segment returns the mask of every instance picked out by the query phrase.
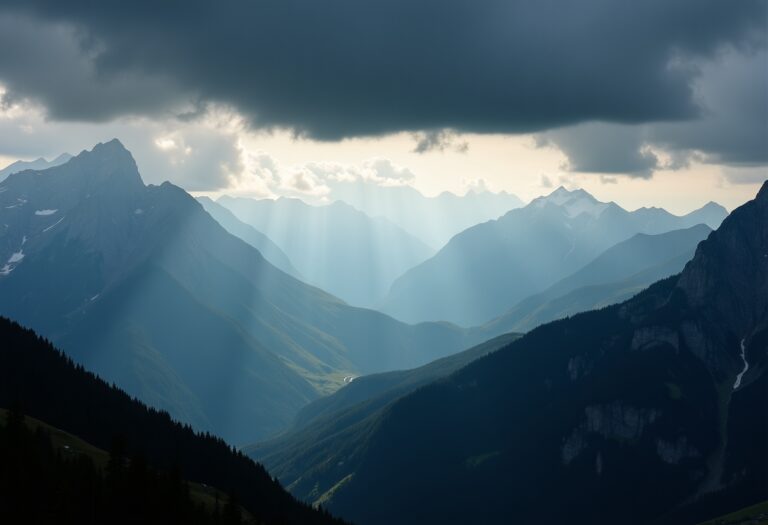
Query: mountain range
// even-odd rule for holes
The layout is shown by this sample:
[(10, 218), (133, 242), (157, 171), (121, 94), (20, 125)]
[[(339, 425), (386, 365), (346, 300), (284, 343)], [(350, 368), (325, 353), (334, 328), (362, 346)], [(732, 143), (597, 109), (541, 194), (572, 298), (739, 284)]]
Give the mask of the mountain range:
[(222, 196), (216, 202), (229, 209), (237, 218), (262, 232), (281, 248), (308, 283), (315, 285), (354, 305), (370, 307), (379, 303), (387, 293), (392, 282), (405, 271), (428, 258), (434, 252), (421, 241), (398, 226), (382, 218), (373, 218), (347, 204), (338, 201), (328, 205), (314, 206), (297, 199), (286, 198), (257, 200)]
[(11, 174), (26, 170), (41, 170), (57, 166), (63, 164), (71, 159), (72, 155), (64, 153), (49, 161), (42, 157), (36, 159), (32, 161), (25, 161), (19, 160), (12, 163), (1, 170), (0, 171), (0, 182), (4, 180)]
[(53, 341), (77, 361), (151, 405), (168, 410), (173, 416), (238, 443), (252, 442), (282, 430), (304, 404), (337, 388), (345, 377), (417, 366), (462, 349), (472, 342), (463, 331), (446, 324), (406, 325), (377, 312), (351, 307), (331, 295), (303, 283), (271, 265), (255, 248), (227, 232), (188, 194), (174, 185), (145, 186), (130, 154), (116, 139), (84, 152), (64, 164), (47, 170), (17, 172), (0, 184), (0, 313), (36, 330)]
[(655, 282), (680, 272), (688, 261), (692, 259), (698, 243), (706, 238), (712, 230), (708, 225), (700, 224), (689, 228), (654, 235), (638, 234), (609, 248), (579, 270), (549, 287), (545, 291), (526, 298), (499, 317), (483, 327), (488, 335), (492, 335), (515, 331), (526, 332), (544, 323), (586, 311), (625, 301)]
[(409, 185), (390, 186), (369, 184), (362, 181), (347, 183), (336, 183), (333, 187), (333, 196), (339, 200), (347, 203), (373, 217), (383, 217), (417, 237), (434, 250), (440, 249), (456, 234), (476, 224), (498, 218), (511, 210), (522, 206), (523, 202), (515, 195), (505, 192), (478, 191), (471, 188), (464, 196), (445, 191), (434, 197), (427, 197)]
[[(660, 281), (625, 302), (544, 325), (449, 375), (389, 402), (347, 441), (342, 417), (355, 407), (340, 412), (333, 457), (306, 448), (301, 469), (321, 473), (314, 488), (299, 478), (291, 486), (300, 496), (321, 502), (339, 515), (364, 525), (391, 523), (564, 523), (691, 524), (766, 500), (768, 481), (768, 422), (765, 416), (768, 378), (768, 181), (754, 199), (734, 211), (697, 247), (694, 257), (679, 274)], [(279, 450), (271, 449), (265, 457), (279, 458)], [(277, 468), (290, 473), (290, 463)]]
[(685, 216), (675, 216), (660, 208), (643, 208), (630, 213), (614, 203), (602, 203), (583, 190), (569, 191), (561, 187), (547, 196), (538, 198), (525, 207), (513, 210), (498, 219), (473, 226), (457, 235), (433, 257), (406, 272), (394, 282), (382, 306), (383, 311), (407, 322), (443, 320), (466, 326), (483, 324), (499, 316), (526, 297), (539, 293), (584, 266), (606, 249), (639, 233), (656, 234), (701, 224), (716, 228), (728, 212), (713, 202)]

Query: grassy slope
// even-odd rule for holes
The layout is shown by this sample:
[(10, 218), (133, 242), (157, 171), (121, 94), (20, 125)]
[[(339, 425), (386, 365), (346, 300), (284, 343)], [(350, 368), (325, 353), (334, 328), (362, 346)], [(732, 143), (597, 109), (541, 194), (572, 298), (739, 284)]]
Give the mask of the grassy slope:
[(700, 525), (753, 525), (768, 523), (768, 501), (763, 502), (702, 523)]

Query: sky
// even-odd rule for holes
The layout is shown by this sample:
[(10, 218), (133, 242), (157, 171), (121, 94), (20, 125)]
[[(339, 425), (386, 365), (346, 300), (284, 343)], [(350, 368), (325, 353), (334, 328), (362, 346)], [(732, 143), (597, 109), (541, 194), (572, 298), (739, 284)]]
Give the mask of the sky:
[(509, 191), (527, 201), (560, 185), (585, 188), (602, 200), (614, 200), (628, 209), (657, 205), (682, 214), (713, 200), (731, 209), (752, 197), (768, 174), (768, 0), (430, 0), (278, 0), (168, 1), (0, 0), (0, 167), (16, 160), (75, 153), (117, 136), (133, 153), (147, 183), (169, 180), (198, 195), (238, 194), (258, 197), (295, 196), (314, 203), (333, 200), (333, 181), (355, 179), (374, 185), (412, 185), (427, 195), (474, 190)]

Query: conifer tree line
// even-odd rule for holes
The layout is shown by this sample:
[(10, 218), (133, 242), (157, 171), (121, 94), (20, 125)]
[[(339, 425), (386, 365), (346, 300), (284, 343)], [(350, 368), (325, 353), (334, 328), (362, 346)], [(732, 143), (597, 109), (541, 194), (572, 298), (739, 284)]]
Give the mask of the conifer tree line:
[(4, 523), (53, 523), (86, 525), (108, 523), (119, 525), (141, 523), (145, 524), (236, 525), (251, 522), (244, 519), (236, 498), (229, 496), (221, 506), (217, 500), (213, 507), (191, 497), (189, 482), (182, 479), (178, 468), (164, 473), (151, 467), (142, 456), (125, 458), (120, 440), (115, 440), (106, 468), (102, 469), (87, 455), (55, 446), (48, 431), (39, 426), (34, 430), (26, 424), (24, 414), (16, 407), (9, 412), (6, 423), (0, 425), (0, 507), (5, 518)]
[[(295, 499), (262, 466), (211, 434), (196, 432), (189, 426), (175, 421), (165, 412), (150, 408), (76, 364), (42, 337), (0, 316), (0, 408), (15, 407), (9, 426), (3, 429), (1, 473), (4, 486), (14, 484), (5, 476), (26, 476), (25, 472), (37, 472), (41, 483), (32, 479), (14, 489), (23, 492), (15, 499), (26, 508), (37, 505), (40, 512), (46, 511), (42, 501), (85, 509), (117, 512), (104, 521), (74, 521), (78, 523), (115, 523), (137, 510), (140, 501), (148, 510), (146, 516), (156, 516), (160, 521), (128, 519), (130, 523), (178, 523), (238, 523), (246, 518), (261, 525), (324, 524), (343, 524), (322, 509), (316, 509)], [(98, 448), (109, 451), (112, 459), (103, 472), (83, 458), (67, 458), (50, 443), (44, 432), (32, 432), (17, 422), (25, 414), (71, 434)], [(213, 487), (230, 495), (219, 501), (218, 510), (206, 513), (190, 498), (187, 481)], [(80, 484), (90, 504), (70, 495), (70, 483)], [(5, 461), (6, 455), (16, 458), (14, 475)], [(12, 498), (4, 489), (0, 498)], [(236, 516), (241, 507), (247, 515)]]

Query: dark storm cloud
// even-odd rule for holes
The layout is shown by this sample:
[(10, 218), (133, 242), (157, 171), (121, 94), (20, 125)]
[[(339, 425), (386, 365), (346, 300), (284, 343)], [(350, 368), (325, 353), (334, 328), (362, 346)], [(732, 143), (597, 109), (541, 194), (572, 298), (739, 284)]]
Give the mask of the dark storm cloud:
[(425, 153), (433, 151), (438, 151), (442, 152), (449, 150), (459, 153), (466, 153), (468, 150), (468, 143), (459, 139), (456, 132), (449, 130), (432, 130), (413, 134), (416, 141), (416, 145), (413, 151), (416, 153)]
[(6, 107), (25, 98), (34, 98), (43, 102), (49, 111), (49, 116), (55, 119), (70, 120), (105, 121), (120, 115), (148, 113), (163, 114), (182, 104), (181, 89), (167, 76), (150, 75), (134, 70), (128, 70), (112, 75), (101, 74), (95, 67), (91, 59), (94, 52), (84, 51), (81, 45), (82, 36), (72, 26), (54, 23), (42, 23), (26, 17), (9, 16), (0, 11), (0, 80), (9, 90), (1, 101)]
[(529, 132), (591, 120), (631, 123), (692, 118), (697, 112), (689, 85), (696, 71), (669, 66), (677, 56), (707, 56), (724, 43), (744, 46), (760, 36), (766, 15), (765, 0), (726, 2), (719, 0), (461, 0), (350, 0), (172, 1), (0, 0), (0, 8), (17, 16), (27, 16), (76, 28), (79, 43), (95, 69), (88, 81), (112, 89), (94, 89), (92, 101), (77, 91), (79, 83), (62, 72), (31, 71), (22, 65), (36, 56), (26, 45), (18, 45), (0, 57), (0, 79), (15, 93), (40, 100), (55, 118), (95, 120), (123, 114), (150, 113), (170, 104), (169, 93), (176, 92), (178, 104), (217, 102), (232, 104), (257, 127), (288, 127), (315, 138), (328, 139), (401, 131), (450, 128), (460, 131), (497, 132)]
[(703, 109), (701, 117), (694, 123), (681, 122), (658, 125), (651, 128), (651, 140), (668, 149), (680, 151), (702, 151), (706, 156), (708, 161), (731, 166), (754, 166), (768, 163), (768, 52), (762, 50), (751, 53), (724, 52), (718, 59), (702, 66), (701, 74), (695, 85), (697, 102)]
[(649, 178), (659, 166), (659, 159), (651, 152), (644, 148), (643, 128), (638, 126), (593, 123), (589, 123), (570, 128), (565, 128), (544, 133), (537, 138), (539, 147), (554, 146), (561, 150), (568, 159), (566, 168), (570, 171), (609, 174), (622, 174), (636, 177)]
[[(768, 53), (765, 49), (744, 52), (728, 49), (720, 52), (717, 57), (697, 66), (699, 73), (693, 85), (695, 102), (701, 109), (700, 114), (695, 120), (656, 123), (634, 126), (603, 123), (589, 123), (540, 133), (537, 138), (539, 146), (553, 146), (561, 150), (568, 158), (567, 167), (570, 171), (626, 175), (647, 178), (659, 169), (678, 169), (687, 167), (692, 159), (734, 167), (750, 167), (768, 164)], [(727, 178), (740, 181), (744, 179), (740, 171), (727, 171)], [(664, 151), (666, 159), (662, 162), (651, 149)]]

